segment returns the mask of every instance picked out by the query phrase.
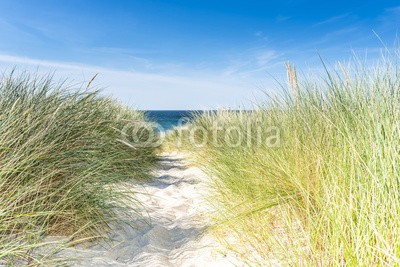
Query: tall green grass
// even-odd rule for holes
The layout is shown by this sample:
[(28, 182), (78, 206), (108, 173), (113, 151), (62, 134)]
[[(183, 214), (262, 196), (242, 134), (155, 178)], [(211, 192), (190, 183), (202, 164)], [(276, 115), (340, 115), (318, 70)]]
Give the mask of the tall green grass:
[(102, 97), (98, 91), (73, 89), (61, 83), (54, 82), (50, 76), (46, 77), (31, 76), (25, 73), (20, 75), (12, 74), (0, 77), (0, 264), (18, 265), (22, 264), (35, 265), (50, 259), (50, 250), (37, 254), (41, 247), (46, 245), (45, 235), (66, 235), (68, 243), (75, 243), (81, 240), (89, 240), (102, 235), (112, 221), (135, 199), (123, 182), (133, 179), (148, 179), (157, 161), (154, 148), (128, 145), (129, 133), (122, 132), (125, 126), (135, 122), (145, 122), (143, 113), (124, 108), (111, 99)]
[[(385, 59), (379, 66), (373, 67), (356, 63), (345, 69), (340, 64), (338, 70), (328, 70), (326, 75), (315, 80), (297, 81), (296, 72), (288, 67), (290, 85), (280, 97), (270, 97), (266, 104), (261, 104), (252, 112), (223, 111), (200, 114), (189, 127), (203, 129), (191, 132), (198, 144), (207, 136), (205, 145), (192, 149), (193, 142), (186, 140), (185, 146), (195, 153), (197, 162), (205, 167), (216, 178), (214, 183), (215, 195), (213, 200), (218, 207), (218, 220), (223, 223), (220, 232), (237, 232), (237, 244), (231, 247), (247, 259), (251, 265), (273, 266), (280, 264), (287, 266), (400, 266), (400, 73), (396, 60)], [(258, 130), (261, 134), (262, 144), (256, 143)], [(236, 131), (227, 131), (227, 127), (234, 127)], [(224, 130), (215, 131), (216, 124)], [(250, 143), (245, 137), (250, 136)]]

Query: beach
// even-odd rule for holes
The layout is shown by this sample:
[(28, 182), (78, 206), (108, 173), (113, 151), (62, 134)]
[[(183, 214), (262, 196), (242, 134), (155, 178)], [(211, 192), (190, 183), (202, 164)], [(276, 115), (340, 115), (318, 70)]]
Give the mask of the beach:
[(0, 187), (0, 266), (184, 267), (305, 266), (367, 266), (388, 267), (400, 266), (400, 51), (397, 34), (400, 29), (400, 1), (190, 1), (22, 1), (2, 0), (0, 4)]
[[(74, 259), (70, 262), (74, 266), (188, 266), (245, 266), (232, 253), (225, 250), (211, 234), (206, 232), (209, 221), (207, 217), (209, 206), (204, 199), (207, 194), (209, 178), (201, 169), (188, 165), (183, 153), (169, 153), (162, 155), (160, 168), (156, 172), (157, 178), (149, 182), (143, 182), (139, 184), (132, 184), (139, 199), (143, 204), (138, 211), (146, 216), (134, 220), (130, 219), (113, 226), (110, 232), (112, 243), (103, 243), (90, 247), (79, 246), (62, 251), (60, 256)], [(136, 205), (133, 209), (137, 210)]]

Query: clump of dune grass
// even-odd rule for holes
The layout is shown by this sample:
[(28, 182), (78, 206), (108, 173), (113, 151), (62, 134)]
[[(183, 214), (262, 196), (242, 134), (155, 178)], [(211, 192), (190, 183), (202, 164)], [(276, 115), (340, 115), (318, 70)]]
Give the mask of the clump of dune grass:
[[(51, 252), (35, 253), (41, 247), (46, 245), (45, 236), (66, 236), (66, 242), (72, 244), (102, 236), (109, 225), (130, 203), (135, 203), (134, 196), (123, 183), (132, 179), (148, 179), (157, 161), (154, 148), (135, 145), (128, 132), (123, 132), (129, 124), (146, 121), (143, 113), (126, 108), (90, 89), (83, 90), (70, 88), (64, 84), (55, 82), (50, 76), (44, 77), (33, 76), (26, 73), (18, 75), (13, 73), (0, 77), (0, 264), (18, 265), (22, 264), (37, 265), (50, 259)], [(138, 133), (135, 138), (143, 138)]]
[[(280, 97), (273, 97), (256, 107), (253, 112), (237, 111), (228, 111), (200, 114), (189, 127), (202, 129), (193, 132), (193, 140), (207, 140), (194, 151), (193, 144), (186, 137), (183, 147), (195, 152), (196, 161), (203, 166), (215, 177), (213, 201), (218, 208), (218, 219), (222, 226), (218, 232), (223, 241), (225, 232), (237, 232), (237, 244), (231, 248), (244, 257), (253, 265), (324, 266), (400, 266), (400, 124), (400, 74), (395, 55), (393, 60), (386, 58), (376, 66), (365, 66), (357, 61), (345, 68), (340, 63), (337, 70), (328, 70), (326, 75), (315, 80), (298, 80), (295, 70), (288, 65), (290, 85)], [(257, 142), (258, 138), (257, 131), (261, 133), (261, 143)], [(237, 129), (227, 132), (228, 127)], [(222, 127), (218, 132), (215, 127)]]

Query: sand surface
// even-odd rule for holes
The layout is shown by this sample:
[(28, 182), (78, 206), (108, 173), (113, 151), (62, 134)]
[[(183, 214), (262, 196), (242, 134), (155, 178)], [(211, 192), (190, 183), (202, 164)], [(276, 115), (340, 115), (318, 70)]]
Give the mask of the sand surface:
[(206, 214), (207, 210), (207, 205), (204, 199), (207, 193), (207, 182), (209, 177), (197, 167), (189, 167), (181, 154), (168, 154), (162, 156), (162, 165), (156, 174), (158, 178), (150, 182), (133, 185), (138, 193), (138, 197), (144, 204), (140, 211), (147, 212), (150, 219), (139, 218), (135, 220), (126, 221), (126, 224), (118, 224), (112, 228), (111, 235), (113, 242), (107, 245), (98, 245), (87, 248), (76, 248), (63, 252), (67, 256), (76, 259), (73, 266), (149, 266), (154, 267), (161, 266), (165, 267), (174, 266), (244, 266), (233, 254), (226, 252), (212, 235), (205, 233), (207, 226)]

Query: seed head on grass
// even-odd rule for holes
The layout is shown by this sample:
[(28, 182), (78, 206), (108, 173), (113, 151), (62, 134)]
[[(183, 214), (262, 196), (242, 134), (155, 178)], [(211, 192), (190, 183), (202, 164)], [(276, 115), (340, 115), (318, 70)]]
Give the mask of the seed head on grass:
[[(187, 139), (184, 148), (195, 153), (196, 161), (215, 177), (213, 202), (218, 206), (216, 217), (231, 232), (236, 232), (240, 243), (234, 247), (237, 252), (251, 260), (251, 265), (275, 265), (277, 261), (284, 265), (299, 266), (400, 266), (400, 166), (400, 126), (400, 76), (397, 63), (398, 57), (397, 53), (391, 58), (385, 59), (379, 67), (365, 66), (357, 61), (345, 68), (341, 63), (339, 71), (329, 70), (322, 81), (299, 81), (295, 70), (287, 64), (289, 87), (280, 99), (271, 101), (272, 105), (262, 103), (251, 112), (216, 112), (199, 114), (188, 128), (199, 127), (205, 128), (194, 138), (201, 138), (206, 134), (212, 136), (215, 123), (219, 123), (225, 130), (217, 132), (218, 147), (210, 137), (202, 148), (193, 149)], [(244, 133), (250, 129), (258, 129), (262, 134), (262, 140), (266, 140), (270, 125), (280, 128), (280, 145), (271, 147), (265, 143), (259, 147), (256, 142), (241, 142), (237, 147), (225, 140), (235, 139), (238, 133), (226, 129), (232, 126)]]

